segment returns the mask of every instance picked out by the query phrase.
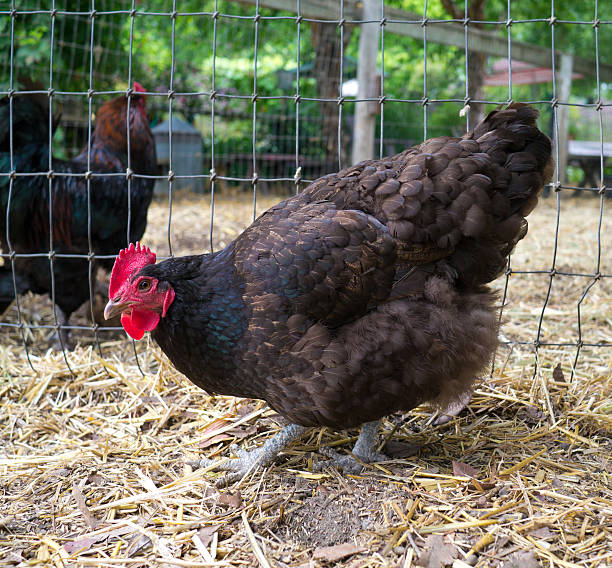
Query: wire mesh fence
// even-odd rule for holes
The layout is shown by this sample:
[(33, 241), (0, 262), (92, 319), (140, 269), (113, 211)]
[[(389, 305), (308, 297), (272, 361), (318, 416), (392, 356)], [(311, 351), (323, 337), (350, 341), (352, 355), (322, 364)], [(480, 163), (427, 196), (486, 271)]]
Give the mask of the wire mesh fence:
[[(365, 147), (375, 158), (391, 154), (431, 136), (463, 134), (481, 115), (496, 106), (518, 100), (536, 105), (541, 113), (540, 127), (554, 140), (557, 167), (548, 193), (554, 206), (547, 220), (547, 256), (535, 259), (512, 257), (499, 286), (502, 322), (521, 317), (522, 332), (501, 331), (507, 349), (496, 363), (501, 365), (513, 353), (526, 353), (535, 370), (546, 349), (571, 359), (573, 369), (579, 369), (581, 356), (609, 358), (610, 246), (605, 237), (606, 184), (612, 180), (605, 161), (612, 153), (609, 144), (611, 59), (604, 47), (612, 38), (612, 6), (596, 0), (577, 8), (553, 2), (497, 2), (485, 12), (483, 2), (275, 0), (230, 1), (12, 0), (0, 7), (0, 86), (6, 118), (2, 123), (1, 214), (4, 310), (0, 330), (5, 338), (19, 341), (25, 357), (38, 348), (33, 331), (56, 332), (67, 366), (67, 330), (75, 341), (94, 343), (103, 357), (102, 343), (121, 328), (104, 326), (95, 312), (98, 267), (119, 251), (105, 251), (96, 240), (97, 222), (93, 193), (101, 191), (96, 179), (117, 190), (110, 198), (122, 220), (123, 245), (131, 241), (138, 207), (148, 209), (137, 192), (151, 190), (154, 179), (164, 188), (152, 203), (167, 212), (163, 227), (150, 217), (145, 239), (155, 230), (166, 235), (162, 256), (175, 253), (174, 237), (187, 231), (174, 220), (178, 181), (203, 180), (209, 218), (208, 230), (190, 237), (191, 253), (213, 250), (219, 225), (216, 200), (229, 195), (239, 203), (248, 203), (254, 219), (262, 196), (288, 196), (320, 176), (349, 165), (354, 159), (353, 142), (359, 137), (358, 108), (366, 108), (376, 131)], [(134, 82), (144, 85), (148, 116), (153, 125), (169, 120), (168, 160), (151, 172), (139, 167), (134, 131), (124, 126), (125, 159), (112, 169), (96, 167), (95, 136), (101, 103), (117, 97), (123, 101), (124, 125), (130, 123), (141, 96)], [(64, 278), (57, 264), (69, 260), (86, 268), (88, 312), (75, 324), (64, 311), (50, 310), (46, 317), (24, 306), (23, 292), (48, 293), (53, 306), (61, 294), (71, 295), (76, 278)], [(44, 99), (46, 155), (31, 157), (21, 127), (18, 102), (34, 95)], [(172, 126), (180, 117), (201, 133), (201, 173), (182, 173)], [(571, 227), (567, 227), (568, 199), (576, 193), (589, 197), (588, 257), (571, 246)], [(21, 267), (36, 259), (43, 259), (49, 285), (30, 285)], [(360, 75), (360, 48), (375, 52), (375, 74)], [(545, 78), (515, 82), (519, 64), (528, 64)], [(534, 290), (527, 317), (515, 308), (525, 286)], [(28, 196), (36, 178), (43, 181), (35, 190), (45, 196), (36, 210)], [(79, 205), (62, 203), (61, 186), (79, 194)], [(77, 222), (82, 235), (78, 245), (64, 241)], [(366, 27), (377, 29), (375, 42), (360, 47)], [(32, 246), (32, 233), (44, 233), (46, 246)], [(494, 82), (494, 61), (506, 62)], [(82, 168), (75, 168), (70, 161), (79, 150)], [(574, 316), (559, 319), (559, 310)], [(69, 160), (62, 167), (54, 158)]]

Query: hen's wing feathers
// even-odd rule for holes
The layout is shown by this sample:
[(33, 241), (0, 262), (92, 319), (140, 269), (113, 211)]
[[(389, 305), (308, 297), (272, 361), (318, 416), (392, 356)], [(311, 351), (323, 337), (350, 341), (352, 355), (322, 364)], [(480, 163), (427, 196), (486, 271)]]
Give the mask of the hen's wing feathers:
[(327, 201), (317, 202), (302, 206), (294, 201), (287, 201), (271, 209), (237, 239), (235, 245), (235, 262), (238, 273), (243, 275), (246, 283), (245, 296), (251, 298), (274, 294), (286, 299), (292, 313), (312, 317), (330, 326), (338, 325), (366, 311), (368, 307), (388, 298), (395, 274), (395, 246), (384, 226), (370, 215), (354, 210), (339, 210)]
[(441, 275), (460, 286), (471, 288), (488, 283), (504, 268), (507, 255), (527, 231), (525, 216), (534, 205), (538, 194), (551, 174), (550, 141), (536, 127), (537, 111), (518, 103), (502, 111), (494, 111), (472, 132), (461, 138), (439, 137), (382, 161), (367, 161), (317, 180), (301, 194), (282, 203), (262, 215), (236, 242), (236, 265), (247, 283), (246, 295), (255, 298), (267, 293), (286, 298), (291, 310), (334, 326), (360, 315), (381, 301), (422, 293), (425, 280), (431, 273)]

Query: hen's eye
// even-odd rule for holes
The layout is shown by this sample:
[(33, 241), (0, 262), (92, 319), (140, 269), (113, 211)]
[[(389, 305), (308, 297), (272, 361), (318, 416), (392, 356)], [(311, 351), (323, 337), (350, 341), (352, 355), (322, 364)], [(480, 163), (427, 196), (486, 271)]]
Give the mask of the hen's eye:
[(151, 284), (150, 280), (144, 279), (139, 282), (138, 286), (138, 290), (141, 291), (146, 291), (150, 289), (151, 285)]

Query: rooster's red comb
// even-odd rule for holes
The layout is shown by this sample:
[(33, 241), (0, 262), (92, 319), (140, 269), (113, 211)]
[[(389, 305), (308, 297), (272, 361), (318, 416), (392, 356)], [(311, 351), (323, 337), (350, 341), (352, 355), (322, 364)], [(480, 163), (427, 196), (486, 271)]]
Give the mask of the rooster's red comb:
[(109, 297), (112, 299), (119, 290), (124, 282), (133, 274), (139, 271), (145, 266), (156, 262), (156, 254), (147, 247), (137, 242), (135, 246), (132, 242), (128, 248), (121, 250), (114, 264), (111, 275), (109, 290)]
[(135, 93), (136, 92), (146, 92), (146, 90), (140, 83), (136, 82), (135, 81), (133, 85)]

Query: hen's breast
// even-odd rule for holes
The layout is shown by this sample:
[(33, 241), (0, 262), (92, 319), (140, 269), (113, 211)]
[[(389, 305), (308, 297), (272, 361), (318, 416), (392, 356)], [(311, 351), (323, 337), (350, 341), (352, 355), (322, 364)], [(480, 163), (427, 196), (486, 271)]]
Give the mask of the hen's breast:
[[(325, 425), (337, 428), (346, 428), (377, 419), (397, 411), (407, 411), (428, 400), (436, 400), (440, 406), (467, 390), (477, 376), (488, 363), (497, 344), (497, 322), (493, 295), (489, 293), (461, 295), (451, 289), (445, 281), (435, 277), (426, 284), (426, 291), (420, 299), (401, 299), (384, 303), (353, 321), (334, 329), (304, 317), (293, 316), (278, 327), (286, 332), (285, 344), (279, 349), (273, 345), (255, 342), (252, 348), (259, 350), (261, 363), (250, 368), (253, 380), (264, 385), (262, 397), (276, 410), (292, 422), (308, 426)], [(265, 351), (279, 354), (272, 364), (265, 365)]]

